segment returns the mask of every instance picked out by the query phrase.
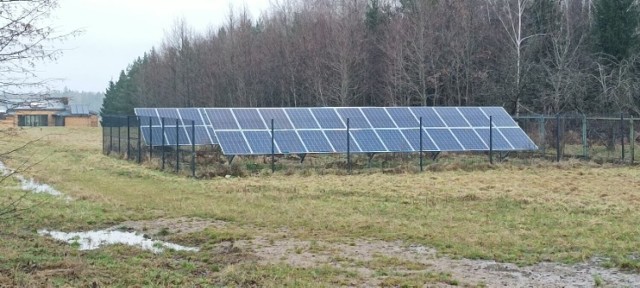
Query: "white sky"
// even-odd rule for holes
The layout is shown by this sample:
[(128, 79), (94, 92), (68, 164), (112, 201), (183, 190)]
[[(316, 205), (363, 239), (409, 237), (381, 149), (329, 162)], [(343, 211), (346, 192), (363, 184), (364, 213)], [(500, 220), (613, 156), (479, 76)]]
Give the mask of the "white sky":
[(126, 68), (133, 60), (155, 46), (159, 46), (165, 36), (165, 32), (171, 29), (176, 19), (184, 17), (189, 25), (197, 32), (205, 32), (208, 28), (222, 25), (232, 6), (236, 11), (247, 6), (254, 20), (269, 7), (269, 0), (242, 0), (238, 1), (228, 0), (59, 0), (60, 7), (54, 13), (52, 21), (59, 32), (67, 32), (77, 29), (85, 30), (81, 35), (56, 45), (56, 47), (65, 49), (64, 55), (54, 62), (41, 65), (38, 69), (41, 78), (61, 80), (51, 82), (50, 88), (60, 90), (66, 87), (72, 90), (99, 92), (104, 92), (110, 79), (116, 80), (121, 70)]

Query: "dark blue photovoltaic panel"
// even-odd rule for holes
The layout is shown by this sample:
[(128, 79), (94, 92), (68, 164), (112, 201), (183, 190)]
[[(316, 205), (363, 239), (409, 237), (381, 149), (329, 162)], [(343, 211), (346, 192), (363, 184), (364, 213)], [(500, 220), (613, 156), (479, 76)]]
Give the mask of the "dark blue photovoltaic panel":
[[(434, 112), (433, 108), (429, 107), (410, 107), (410, 111), (411, 110), (415, 116), (417, 122), (419, 122), (420, 117), (422, 117), (423, 127), (446, 127), (445, 123), (441, 120), (439, 116)], [(418, 127), (417, 123), (414, 127)]]
[(139, 116), (140, 120), (140, 124), (143, 126), (149, 126), (149, 122), (151, 119), (151, 125), (156, 126), (156, 125), (160, 125), (160, 121), (157, 115), (156, 110), (155, 108), (136, 108), (135, 111), (136, 115)]
[(466, 150), (488, 150), (488, 146), (483, 142), (473, 129), (450, 129), (453, 133), (458, 139), (465, 149)]
[[(245, 137), (254, 154), (262, 154), (264, 155), (272, 153), (271, 133), (267, 131), (244, 131)], [(274, 153), (281, 154), (276, 145), (274, 148)]]
[(342, 129), (346, 128), (342, 121), (338, 115), (333, 108), (310, 108), (311, 111), (317, 120), (319, 124), (322, 129)]
[(407, 142), (403, 136), (403, 134), (398, 130), (375, 130), (389, 151), (409, 152), (413, 151), (412, 147)]
[[(402, 130), (402, 132), (412, 146), (414, 151), (420, 151), (420, 131), (416, 128), (414, 129), (408, 129)], [(422, 142), (423, 144), (422, 151), (439, 151), (438, 147), (433, 143), (424, 129), (423, 128)]]
[[(325, 133), (328, 139), (333, 146), (336, 152), (341, 153), (347, 152), (347, 139), (345, 130), (325, 130)], [(350, 134), (350, 143), (349, 147), (351, 152), (359, 152), (361, 151), (354, 141), (353, 134)]]
[(502, 107), (483, 107), (481, 108), (487, 116), (493, 116), (493, 121), (494, 127), (519, 127), (517, 123), (513, 119)]
[(366, 107), (361, 109), (369, 121), (371, 125), (375, 128), (398, 128), (394, 124), (389, 115), (384, 108), (374, 108)]
[(351, 130), (352, 135), (357, 142), (362, 152), (382, 152), (387, 150), (376, 134), (373, 130)]
[(333, 148), (331, 148), (331, 145), (322, 131), (316, 130), (298, 130), (298, 134), (300, 135), (300, 138), (306, 147), (309, 153), (322, 153), (333, 152)]
[(515, 150), (532, 150), (537, 149), (536, 145), (532, 142), (530, 138), (526, 135), (522, 129), (518, 128), (499, 128), (498, 130), (504, 135), (507, 140), (511, 143)]
[(489, 125), (489, 117), (485, 116), (481, 109), (477, 107), (460, 107), (459, 109), (462, 114), (473, 127), (488, 127)]
[(341, 117), (344, 123), (346, 124), (349, 118), (349, 128), (371, 128), (366, 119), (362, 113), (358, 108), (336, 108), (336, 110)]
[(416, 128), (420, 125), (418, 121), (412, 113), (407, 107), (390, 107), (386, 109), (392, 118), (399, 128)]
[(143, 137), (145, 144), (150, 145), (150, 137), (152, 136), (153, 140), (152, 145), (155, 146), (161, 146), (163, 141), (162, 132), (161, 128), (157, 128), (155, 127), (151, 128), (151, 131), (152, 135), (150, 135), (150, 131), (149, 127), (143, 127), (145, 126), (141, 127), (140, 127)]
[(280, 131), (276, 130), (274, 133), (274, 137), (278, 147), (282, 154), (305, 153), (307, 152), (296, 131), (290, 130)]
[(248, 109), (233, 109), (233, 113), (234, 113), (239, 124), (241, 129), (267, 129), (267, 127), (256, 109), (246, 108)]
[[(492, 136), (493, 140), (492, 147), (493, 145), (493, 150), (504, 151), (513, 150), (513, 149), (501, 134), (495, 127), (493, 130), (493, 134)], [(476, 131), (484, 141), (487, 145), (490, 145), (490, 141), (489, 138), (490, 134), (488, 128), (477, 128)]]
[(240, 131), (218, 131), (216, 132), (221, 147), (225, 155), (245, 155), (252, 154), (248, 145)]
[(448, 127), (469, 127), (469, 125), (461, 115), (455, 107), (434, 107), (435, 111), (437, 112)]
[(205, 109), (207, 115), (212, 125), (215, 130), (235, 130), (239, 129), (236, 121), (230, 109)]
[(217, 141), (217, 136), (215, 132), (212, 127), (208, 126), (206, 126), (206, 128), (210, 136), (211, 136), (212, 144), (219, 144), (218, 139)]
[(447, 129), (424, 129), (431, 137), (431, 138), (439, 148), (439, 151), (464, 151), (464, 148), (458, 143), (456, 139), (451, 132)]
[(180, 108), (179, 107), (178, 112), (182, 118), (184, 125), (188, 126), (192, 124), (192, 121), (195, 121), (195, 125), (204, 125), (202, 118), (200, 114), (199, 109), (193, 108)]
[(269, 129), (271, 128), (271, 119), (275, 120), (274, 121), (274, 129), (293, 129), (293, 127), (282, 108), (262, 108), (258, 109)]
[(171, 118), (166, 120), (168, 121), (171, 121), (175, 119), (180, 119), (180, 117), (177, 112), (177, 109), (173, 108), (158, 108), (157, 110), (160, 117), (161, 118)]
[(298, 132), (302, 140), (307, 148), (309, 152), (334, 152), (331, 146), (323, 132), (318, 130), (299, 130)]
[[(494, 131), (492, 148), (498, 151), (525, 150), (538, 149), (535, 145), (506, 111), (501, 107), (354, 107), (322, 108), (309, 108), (136, 108), (135, 113), (140, 119), (142, 137), (151, 144), (150, 135), (154, 130), (153, 145), (160, 146), (164, 138), (166, 145), (180, 145), (190, 145), (192, 140), (195, 145), (219, 144), (226, 155), (255, 155), (271, 153), (270, 119), (274, 119), (275, 129), (275, 153), (313, 153), (346, 152), (347, 148), (345, 120), (350, 119), (351, 152), (386, 152), (419, 150), (419, 131), (423, 131), (423, 151), (467, 151), (488, 150), (488, 116), (493, 116)], [(165, 133), (161, 135), (161, 122), (158, 113), (165, 117)], [(422, 117), (424, 130), (418, 130), (419, 117)], [(191, 120), (195, 121), (193, 128)]]
[(177, 131), (179, 135), (176, 134), (176, 129), (175, 125), (173, 126), (165, 126), (165, 134), (167, 141), (165, 144), (170, 145), (176, 145), (177, 140), (179, 140), (179, 145), (190, 145), (191, 143), (188, 135), (183, 127), (179, 127)]
[[(207, 132), (207, 128), (203, 126), (196, 126), (195, 129), (195, 144), (198, 145), (204, 145), (213, 144), (216, 143), (212, 141)], [(188, 132), (191, 137), (191, 127), (188, 127)]]
[(289, 108), (285, 110), (296, 129), (315, 129), (320, 128), (317, 123), (312, 114), (310, 110), (306, 108)]

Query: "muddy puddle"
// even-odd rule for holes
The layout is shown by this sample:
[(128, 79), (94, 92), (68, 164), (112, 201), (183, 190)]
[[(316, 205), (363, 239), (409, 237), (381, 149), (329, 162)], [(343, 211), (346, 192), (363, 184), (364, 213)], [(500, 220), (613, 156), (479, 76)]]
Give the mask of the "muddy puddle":
[(197, 252), (199, 249), (195, 247), (187, 247), (172, 243), (156, 240), (148, 239), (145, 235), (134, 232), (128, 232), (113, 230), (102, 230), (82, 232), (70, 232), (52, 231), (43, 229), (38, 231), (38, 235), (51, 237), (57, 240), (66, 242), (73, 245), (78, 245), (78, 250), (93, 250), (108, 245), (122, 244), (137, 247), (145, 250), (149, 250), (155, 253), (160, 253), (168, 249), (172, 250)]
[[(62, 197), (64, 194), (56, 189), (49, 185), (44, 183), (40, 183), (32, 178), (27, 178), (21, 175), (16, 173), (16, 171), (11, 169), (7, 167), (4, 163), (0, 162), (0, 172), (3, 177), (14, 176), (20, 183), (20, 189), (24, 191), (28, 191), (37, 194), (45, 194)], [(68, 201), (72, 199), (69, 196), (64, 198)]]

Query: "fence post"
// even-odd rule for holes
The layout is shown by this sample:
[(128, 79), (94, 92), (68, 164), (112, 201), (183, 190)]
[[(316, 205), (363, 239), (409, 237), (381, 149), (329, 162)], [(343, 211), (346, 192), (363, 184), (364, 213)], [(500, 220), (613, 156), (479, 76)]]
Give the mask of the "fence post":
[(494, 165), (493, 164), (493, 131), (492, 126), (493, 120), (492, 116), (489, 116), (489, 156), (490, 164)]
[(109, 127), (109, 154), (108, 152), (109, 156), (113, 149), (113, 139), (112, 141), (113, 133), (113, 127), (112, 123)]
[(557, 114), (556, 117), (556, 153), (557, 151), (556, 160), (558, 162), (560, 162), (561, 158), (561, 152), (560, 143), (561, 143), (560, 139), (561, 135), (560, 130), (560, 121), (561, 119), (560, 114)]
[(138, 156), (138, 164), (142, 163), (141, 162), (141, 154), (142, 156), (141, 149), (141, 137), (142, 139), (141, 126), (142, 124), (139, 116), (136, 116), (137, 121), (138, 125), (137, 124), (138, 132), (137, 142)]
[(629, 122), (630, 129), (629, 133), (630, 149), (630, 163), (633, 164), (634, 164), (635, 156), (635, 137), (634, 120), (633, 116), (631, 116)]
[(586, 115), (583, 114), (582, 117), (582, 138), (583, 152), (583, 156), (586, 160), (587, 159), (589, 158), (589, 153), (587, 139), (587, 120)]
[(273, 174), (275, 171), (275, 155), (274, 157), (275, 151), (274, 130), (274, 119), (271, 119), (271, 169)]
[(161, 136), (162, 134), (161, 141), (161, 169), (164, 170), (165, 168), (165, 136), (164, 138), (165, 132), (165, 118), (161, 118)]
[(192, 151), (191, 163), (192, 177), (196, 178), (195, 177), (196, 175), (195, 172), (195, 158), (196, 154), (195, 149), (195, 120), (192, 120), (191, 135)]
[(543, 154), (546, 154), (546, 132), (545, 121), (545, 117), (544, 115), (540, 115), (539, 119), (538, 117), (539, 127), (539, 135), (541, 143), (542, 151)]
[(153, 136), (152, 123), (152, 119), (149, 115), (149, 133), (150, 137), (149, 146), (149, 161), (153, 160), (152, 159), (153, 145)]
[(179, 161), (180, 159), (180, 151), (179, 140), (180, 142), (179, 135), (179, 119), (176, 119), (175, 126), (176, 124), (176, 173), (179, 173), (180, 167)]
[(422, 130), (423, 124), (423, 119), (422, 115), (419, 119), (419, 139), (420, 143), (419, 145), (420, 149), (419, 154), (420, 152), (420, 171), (423, 172), (423, 134)]
[(121, 120), (122, 118), (120, 117), (118, 117), (118, 150), (118, 154), (121, 154), (122, 150), (121, 149), (121, 135), (122, 137), (121, 128), (122, 125)]
[(131, 153), (130, 144), (130, 116), (127, 116), (127, 157), (126, 155), (127, 160), (130, 160), (130, 151)]
[(351, 173), (352, 171), (351, 159), (350, 146), (350, 120), (348, 117), (346, 122), (347, 126), (346, 128), (347, 144), (347, 160), (348, 172)]
[(620, 132), (621, 140), (620, 138), (621, 144), (621, 160), (624, 161), (625, 157), (625, 151), (624, 140), (625, 136), (624, 125), (624, 115), (625, 114), (621, 113), (620, 118)]
[(107, 116), (104, 116), (102, 120), (101, 126), (102, 132), (102, 151), (105, 156), (106, 154), (106, 133), (105, 126), (104, 126), (106, 122), (107, 118)]

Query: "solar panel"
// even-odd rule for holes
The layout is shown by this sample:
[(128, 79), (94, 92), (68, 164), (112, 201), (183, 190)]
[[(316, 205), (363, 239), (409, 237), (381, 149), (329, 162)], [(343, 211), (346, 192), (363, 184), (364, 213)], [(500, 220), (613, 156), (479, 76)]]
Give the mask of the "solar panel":
[(346, 127), (336, 112), (334, 108), (311, 108), (310, 110), (322, 129), (345, 129)]
[[(417, 128), (413, 129), (407, 129), (401, 130), (403, 135), (404, 135), (408, 142), (412, 147), (412, 151), (420, 151), (420, 129)], [(432, 140), (429, 134), (428, 135), (424, 129), (422, 129), (423, 133), (422, 138), (422, 151), (441, 151), (435, 144)]]
[(289, 118), (291, 121), (295, 129), (316, 129), (320, 128), (316, 120), (313, 115), (309, 109), (301, 108), (290, 108), (285, 110), (286, 114), (288, 114)]
[[(497, 151), (532, 150), (538, 148), (502, 107), (315, 107), (308, 108), (135, 108), (136, 115), (141, 116), (142, 133), (146, 143), (161, 145), (163, 138), (166, 145), (201, 145), (219, 144), (226, 155), (249, 155), (270, 154), (272, 150), (278, 154), (333, 153), (347, 153), (347, 135), (349, 136), (349, 150), (354, 153), (413, 152), (420, 150), (419, 120), (422, 116), (422, 151), (489, 151), (489, 117), (492, 117), (493, 149)], [(166, 118), (164, 135), (161, 129), (160, 117)], [(195, 120), (195, 135), (192, 135), (191, 124)], [(272, 147), (271, 120), (274, 124), (273, 143)], [(351, 130), (347, 134), (347, 119)], [(177, 128), (175, 119), (179, 120)]]

